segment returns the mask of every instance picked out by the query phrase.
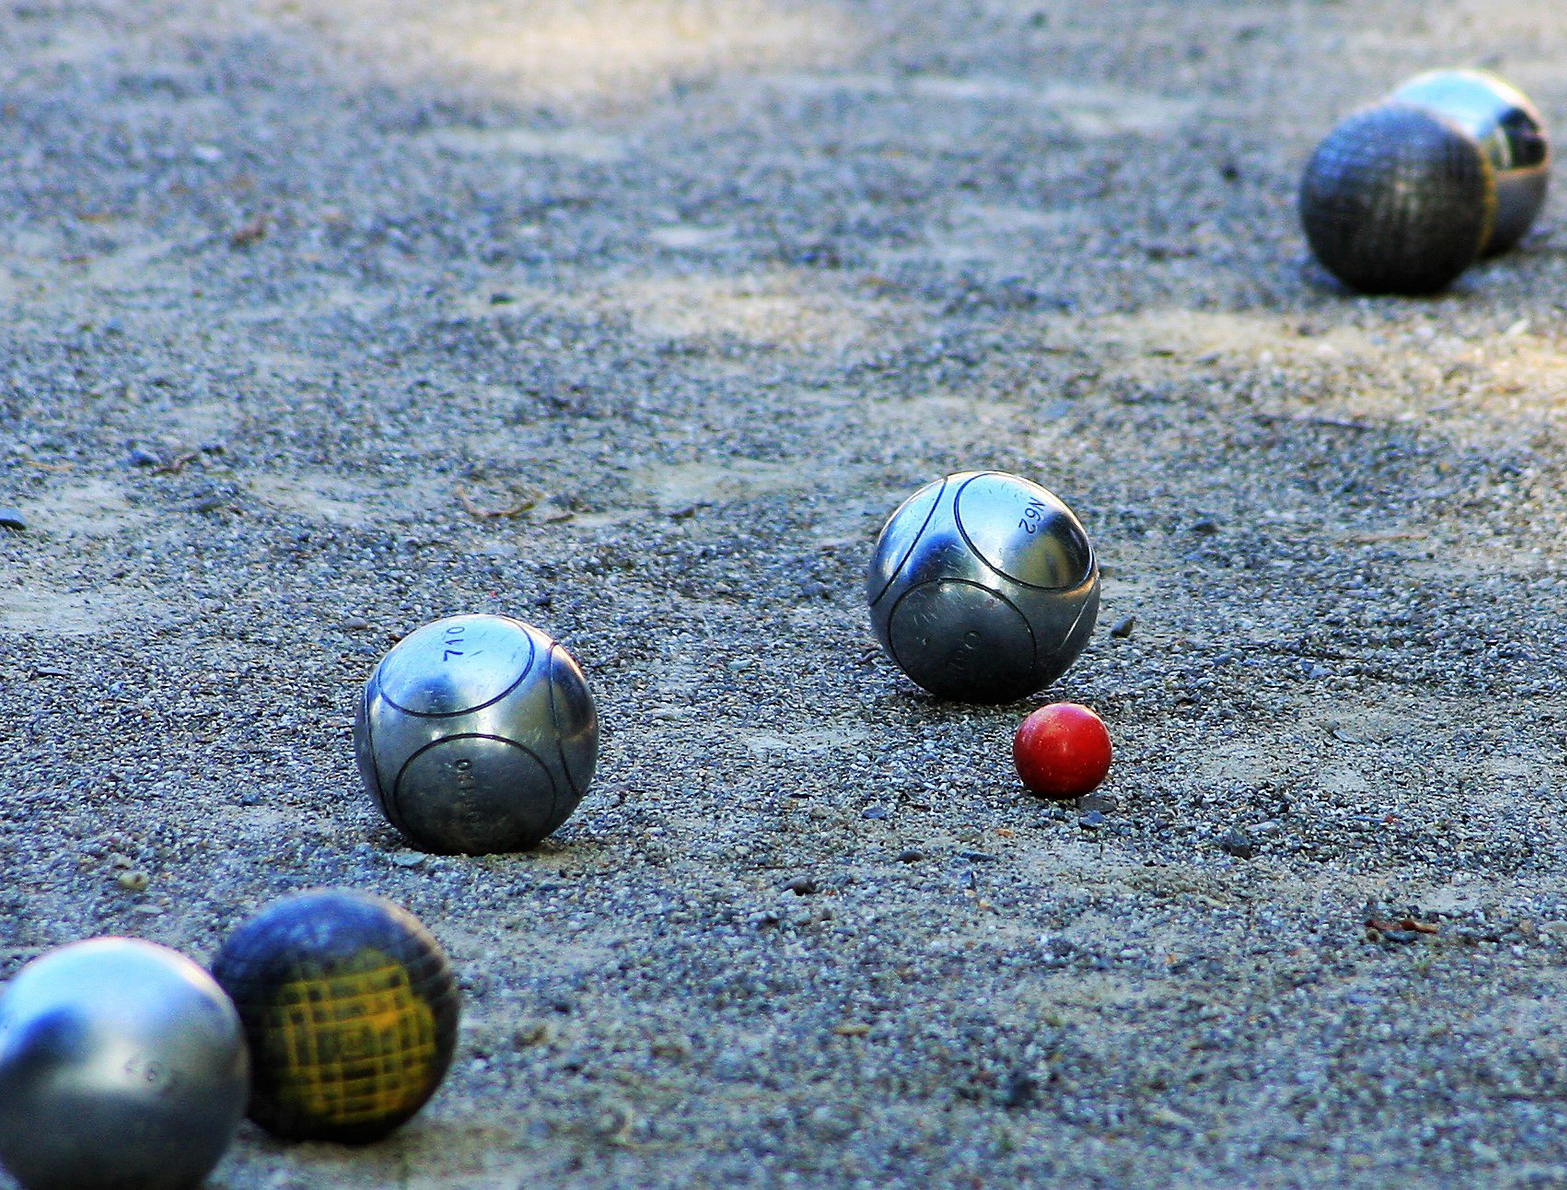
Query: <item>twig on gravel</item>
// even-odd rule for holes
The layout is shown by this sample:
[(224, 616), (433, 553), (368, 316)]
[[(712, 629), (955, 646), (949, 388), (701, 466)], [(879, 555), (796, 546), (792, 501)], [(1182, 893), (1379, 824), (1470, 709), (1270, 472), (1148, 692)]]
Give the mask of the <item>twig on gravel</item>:
[(262, 239), (267, 235), (269, 228), (269, 221), (266, 215), (261, 215), (232, 232), (230, 236), (230, 245), (235, 248), (243, 248), (255, 243)]
[(502, 519), (519, 517), (532, 509), (539, 503), (539, 496), (525, 498), (518, 504), (508, 507), (496, 509), (482, 508), (475, 503), (461, 484), (456, 487), (456, 494), (465, 511), (475, 518), (482, 519)]
[(1318, 415), (1287, 415), (1263, 413), (1253, 414), (1255, 420), (1263, 424), (1287, 423), (1312, 425), (1346, 430), (1367, 431), (1374, 428), (1371, 424), (1351, 420)]
[(177, 474), (200, 455), (200, 451), (192, 450), (180, 453), (167, 461), (152, 468), (152, 474)]
[(1414, 540), (1429, 540), (1430, 534), (1424, 531), (1368, 530), (1343, 533), (1343, 539), (1354, 544), (1378, 544), (1388, 542)]
[(1435, 935), (1440, 933), (1440, 928), (1437, 924), (1405, 917), (1397, 921), (1390, 921), (1372, 917), (1365, 922), (1367, 941), (1405, 943), (1416, 941), (1420, 935)]

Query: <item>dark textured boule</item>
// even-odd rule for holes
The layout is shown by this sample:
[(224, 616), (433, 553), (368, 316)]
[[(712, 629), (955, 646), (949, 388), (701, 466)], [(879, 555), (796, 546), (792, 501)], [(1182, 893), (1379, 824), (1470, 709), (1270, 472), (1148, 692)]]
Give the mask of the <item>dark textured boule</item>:
[(1308, 242), (1320, 262), (1349, 287), (1368, 293), (1430, 294), (1445, 288), (1477, 259), (1490, 232), (1496, 206), (1494, 175), (1477, 142), (1452, 122), (1425, 108), (1389, 102), (1366, 109), (1344, 120), (1317, 147), (1305, 171), (1299, 195), (1300, 216)]
[(414, 1115), (439, 1087), (453, 1056), (460, 1010), (455, 975), (439, 944), (416, 917), (384, 898), (351, 889), (314, 889), (279, 898), (230, 933), (212, 964), (212, 975), (233, 1000), (250, 1046), (252, 1077), (248, 1114), (256, 1123), (284, 1139), (364, 1143), (383, 1137)]
[(1492, 169), (1497, 195), (1497, 208), (1492, 228), (1482, 250), (1487, 255), (1502, 252), (1516, 243), (1530, 228), (1543, 205), (1547, 193), (1550, 156), (1548, 139), (1540, 112), (1524, 93), (1491, 73), (1469, 69), (1431, 71), (1412, 78), (1392, 93), (1390, 101), (1421, 106), (1456, 124), (1477, 142)]

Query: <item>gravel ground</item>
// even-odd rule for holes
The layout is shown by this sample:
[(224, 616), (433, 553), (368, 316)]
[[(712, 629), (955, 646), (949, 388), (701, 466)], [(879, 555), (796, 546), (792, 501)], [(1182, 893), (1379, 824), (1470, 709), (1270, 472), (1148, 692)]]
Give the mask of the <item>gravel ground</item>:
[[(1432, 300), (1351, 298), (1308, 262), (1292, 204), (1303, 160), (1333, 122), (1422, 68), (1477, 63), (1503, 72), (1567, 130), (1567, 27), (1556, 4), (981, 0), (145, 0), (0, 1), (0, 517), (1, 978), (49, 947), (101, 932), (142, 935), (208, 961), (231, 926), (284, 891), (331, 883), (376, 889), (418, 913), (450, 951), (466, 996), (457, 1061), (437, 1098), (394, 1138), (364, 1149), (281, 1144), (247, 1124), (211, 1181), (217, 1187), (774, 1186), (1538, 1186), (1567, 1184), (1567, 828), (1563, 824), (1567, 686), (1567, 255), (1553, 236), (1559, 193), (1528, 240)], [(874, 650), (860, 589), (871, 540), (902, 496), (941, 473), (983, 466), (1028, 474), (1075, 507), (1106, 565), (1099, 630), (1049, 695), (1097, 707), (1117, 740), (1111, 779), (1085, 806), (1029, 798), (1010, 769), (1010, 734), (1029, 708), (947, 705), (920, 694)], [(597, 780), (574, 818), (532, 854), (426, 857), (403, 844), (360, 791), (349, 744), (353, 698), (386, 647), (428, 619), (465, 610), (513, 613), (559, 636), (589, 673), (605, 730)]]

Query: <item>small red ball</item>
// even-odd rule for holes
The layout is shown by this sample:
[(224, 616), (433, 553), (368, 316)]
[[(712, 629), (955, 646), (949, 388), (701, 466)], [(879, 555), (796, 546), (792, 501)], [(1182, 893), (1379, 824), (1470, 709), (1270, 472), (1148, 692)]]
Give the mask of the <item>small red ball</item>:
[(1055, 703), (1037, 709), (1027, 717), (1017, 730), (1013, 744), (1014, 763), (1024, 785), (1035, 795), (1055, 800), (1069, 800), (1085, 796), (1100, 784), (1108, 772), (1112, 753), (1110, 736), (1104, 723), (1096, 713), (1087, 707), (1076, 703)]

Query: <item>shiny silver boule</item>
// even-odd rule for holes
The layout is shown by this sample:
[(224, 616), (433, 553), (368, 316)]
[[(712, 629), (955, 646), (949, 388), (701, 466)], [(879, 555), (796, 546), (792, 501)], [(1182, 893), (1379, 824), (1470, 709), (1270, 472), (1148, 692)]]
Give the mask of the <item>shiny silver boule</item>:
[(421, 627), (396, 644), (379, 663), (363, 690), (354, 725), (356, 759), (367, 790), (391, 824), (415, 846), (431, 852), (480, 854), (521, 850), (534, 846), (567, 819), (586, 792), (597, 760), (598, 724), (595, 705), (581, 670), (563, 647), (543, 631), (506, 616), (477, 614), (448, 617)]
[(1035, 692), (1059, 677), (1079, 654), (1093, 631), (1101, 584), (1094, 549), (1082, 525), (1067, 506), (1045, 488), (1013, 474), (989, 471), (957, 473), (922, 487), (894, 511), (879, 534), (868, 569), (866, 590), (873, 630), (886, 653), (912, 681), (939, 697), (979, 703), (1007, 703)]
[(1409, 80), (1390, 94), (1390, 101), (1424, 107), (1454, 123), (1477, 143), (1492, 171), (1496, 193), (1496, 208), (1490, 231), (1482, 247), (1482, 254), (1496, 254), (1512, 246), (1530, 229), (1546, 198), (1550, 157), (1549, 144), (1540, 112), (1521, 91), (1494, 75), (1480, 70), (1457, 69), (1426, 72)]
[(1400, 102), (1385, 102), (1356, 113), (1339, 124), (1318, 144), (1304, 172), (1298, 197), (1299, 214), (1308, 243), (1321, 264), (1352, 289), (1367, 293), (1430, 294), (1445, 288), (1477, 259), (1491, 231), (1497, 201), (1495, 176), (1477, 142), (1453, 121), (1427, 108)]
[(198, 965), (172, 950), (133, 938), (102, 937), (65, 945), (28, 963), (0, 993), (0, 1163), (28, 1190), (178, 1190), (199, 1185), (224, 1154), (243, 1116), (249, 1091), (249, 1056), (235, 1007), (214, 980)]

